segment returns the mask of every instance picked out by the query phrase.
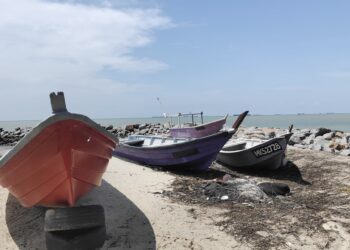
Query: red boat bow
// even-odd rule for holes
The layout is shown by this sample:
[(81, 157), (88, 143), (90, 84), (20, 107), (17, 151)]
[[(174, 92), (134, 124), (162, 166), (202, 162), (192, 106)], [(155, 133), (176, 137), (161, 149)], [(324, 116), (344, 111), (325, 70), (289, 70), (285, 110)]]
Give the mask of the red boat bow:
[(30, 207), (35, 205), (50, 206), (73, 206), (77, 200), (95, 186), (99, 186), (103, 175), (117, 143), (117, 139), (97, 124), (87, 117), (77, 114), (66, 112), (63, 93), (58, 93), (58, 95), (50, 95), (53, 105), (54, 115), (42, 122), (29, 133), (7, 154), (0, 161), (0, 184), (11, 192), (21, 203), (24, 207)]

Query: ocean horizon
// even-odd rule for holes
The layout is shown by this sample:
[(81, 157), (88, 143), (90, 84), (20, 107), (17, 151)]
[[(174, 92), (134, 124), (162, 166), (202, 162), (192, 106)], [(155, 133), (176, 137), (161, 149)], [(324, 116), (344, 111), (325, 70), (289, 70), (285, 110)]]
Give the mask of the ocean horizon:
[[(346, 132), (350, 132), (350, 114), (329, 113), (327, 114), (291, 114), (261, 115), (251, 115), (246, 118), (241, 126), (250, 127), (269, 127), (287, 129), (292, 123), (295, 128), (303, 129), (306, 128), (317, 128), (322, 127)], [(122, 127), (129, 124), (158, 123), (167, 123), (178, 124), (178, 117), (138, 117), (136, 118), (93, 118), (93, 120), (102, 125), (105, 126), (113, 125), (115, 127)], [(41, 120), (18, 120), (16, 121), (0, 121), (0, 128), (7, 130), (13, 130), (18, 127), (35, 127)], [(223, 116), (216, 115), (218, 116), (203, 116), (204, 123), (207, 122), (222, 118)], [(231, 126), (236, 117), (231, 115), (227, 119), (226, 125)], [(190, 118), (183, 119), (182, 117), (181, 122), (190, 122)], [(196, 117), (195, 122), (200, 123), (200, 118)]]

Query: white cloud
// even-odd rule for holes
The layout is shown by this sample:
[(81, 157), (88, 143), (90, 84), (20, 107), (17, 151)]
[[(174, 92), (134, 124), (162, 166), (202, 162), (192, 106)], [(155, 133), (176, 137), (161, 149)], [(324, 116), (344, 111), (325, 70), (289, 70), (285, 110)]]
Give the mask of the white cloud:
[[(135, 49), (149, 45), (153, 41), (153, 31), (170, 27), (171, 21), (156, 8), (148, 9), (133, 7), (119, 9), (114, 6), (109, 6), (107, 1), (103, 4), (94, 5), (78, 3), (74, 1), (63, 1), (15, 0), (0, 0), (0, 106), (9, 101), (8, 95), (20, 94), (25, 89), (30, 91), (24, 94), (29, 95), (33, 92), (44, 92), (47, 99), (47, 91), (53, 89), (78, 89), (84, 86), (91, 89), (92, 95), (97, 87), (102, 91), (118, 89), (122, 91), (128, 89), (127, 84), (104, 79), (101, 73), (105, 68), (118, 72), (143, 73), (150, 73), (165, 69), (167, 65), (163, 62), (149, 58), (137, 57), (134, 53)], [(0, 116), (0, 120), (7, 118)]]
[(5, 82), (12, 82), (18, 84), (29, 84), (40, 85), (45, 82), (56, 81), (62, 77), (68, 79), (72, 82), (82, 78), (94, 78), (97, 73), (105, 67), (114, 70), (132, 72), (152, 72), (164, 69), (168, 65), (159, 61), (147, 58), (138, 58), (133, 55), (133, 49), (148, 45), (152, 40), (152, 32), (157, 29), (164, 28), (170, 26), (170, 20), (162, 15), (158, 9), (116, 9), (102, 6), (86, 5), (68, 2), (64, 3), (33, 0), (0, 0), (0, 75), (1, 85)]

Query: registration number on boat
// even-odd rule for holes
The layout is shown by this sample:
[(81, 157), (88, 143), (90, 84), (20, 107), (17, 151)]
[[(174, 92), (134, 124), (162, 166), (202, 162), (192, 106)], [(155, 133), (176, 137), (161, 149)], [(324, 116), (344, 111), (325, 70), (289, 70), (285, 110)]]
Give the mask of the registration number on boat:
[(254, 155), (258, 158), (271, 154), (278, 151), (282, 150), (282, 148), (280, 144), (276, 142), (275, 143), (259, 148), (253, 151)]

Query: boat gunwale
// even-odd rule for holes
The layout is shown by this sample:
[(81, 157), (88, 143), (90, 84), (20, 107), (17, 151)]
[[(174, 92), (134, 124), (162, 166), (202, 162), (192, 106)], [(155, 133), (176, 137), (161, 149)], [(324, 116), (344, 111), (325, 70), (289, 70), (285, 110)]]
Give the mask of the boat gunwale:
[[(246, 148), (238, 150), (234, 150), (228, 151), (221, 150), (220, 149), (219, 154), (225, 154), (225, 155), (229, 154), (234, 155), (232, 154), (240, 153), (243, 151), (253, 150), (253, 149), (257, 147), (261, 147), (262, 144), (267, 144), (273, 142), (271, 141), (276, 141), (285, 140), (287, 146), (287, 142), (286, 135), (288, 135), (291, 133), (287, 133), (280, 136), (266, 140), (262, 140), (262, 143), (259, 144), (249, 148)], [(228, 144), (227, 147), (237, 145), (240, 143), (244, 143), (244, 141), (241, 141), (241, 142), (233, 144)], [(248, 139), (245, 141), (253, 141), (253, 139)], [(222, 147), (225, 148), (225, 147), (226, 146)]]
[(69, 121), (71, 120), (81, 122), (86, 125), (94, 129), (108, 139), (112, 140), (114, 143), (118, 143), (118, 138), (106, 130), (100, 125), (95, 122), (88, 117), (84, 115), (74, 113), (66, 112), (58, 112), (60, 113), (55, 113), (44, 120), (37, 125), (27, 134), (9, 151), (0, 158), (0, 168), (4, 167), (8, 161), (9, 161), (27, 145), (38, 135), (39, 135), (41, 131), (58, 122), (65, 121)]
[(176, 127), (175, 129), (175, 127), (168, 129), (171, 130), (187, 129), (196, 129), (196, 128), (205, 126), (215, 123), (222, 121), (225, 121), (226, 122), (228, 115), (226, 115), (226, 116), (220, 119), (215, 120), (210, 122), (205, 123), (194, 126), (186, 127)]
[[(151, 147), (140, 147), (124, 144), (126, 143), (120, 142), (119, 147), (120, 148), (124, 147), (130, 149), (149, 150), (154, 150), (158, 149), (163, 150), (176, 148), (180, 146), (189, 145), (199, 143), (202, 141), (206, 141), (216, 137), (221, 137), (219, 136), (227, 134), (227, 136), (231, 136), (237, 131), (233, 130), (225, 130), (203, 137), (197, 138), (193, 138), (183, 142), (172, 144), (163, 145)], [(158, 137), (161, 138), (163, 137)]]

